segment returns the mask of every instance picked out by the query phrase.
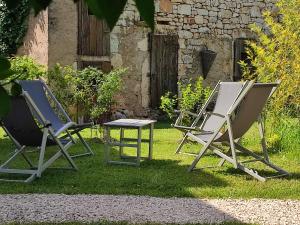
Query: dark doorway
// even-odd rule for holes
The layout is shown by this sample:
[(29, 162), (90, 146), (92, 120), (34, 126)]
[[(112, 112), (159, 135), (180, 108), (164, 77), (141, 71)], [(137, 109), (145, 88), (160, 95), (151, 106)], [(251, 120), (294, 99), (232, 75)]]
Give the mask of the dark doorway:
[(151, 102), (151, 108), (158, 108), (160, 104), (160, 99), (165, 93), (170, 92), (173, 94), (178, 94), (178, 51), (179, 47), (178, 40), (178, 36), (174, 35), (170, 35), (150, 34), (150, 43), (151, 61), (150, 70), (151, 82), (150, 86)]
[(253, 41), (254, 39), (239, 38), (234, 41), (234, 66), (233, 79), (234, 81), (238, 81), (242, 79), (243, 77), (243, 72), (240, 63), (240, 61), (244, 61), (247, 65), (250, 70), (250, 71), (254, 69), (248, 57), (247, 49), (248, 47), (247, 41)]

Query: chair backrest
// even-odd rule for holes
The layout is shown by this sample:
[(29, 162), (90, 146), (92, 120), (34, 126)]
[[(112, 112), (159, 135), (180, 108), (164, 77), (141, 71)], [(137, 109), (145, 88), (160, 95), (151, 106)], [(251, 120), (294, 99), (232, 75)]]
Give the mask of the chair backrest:
[[(236, 110), (236, 114), (232, 120), (232, 130), (234, 139), (240, 138), (249, 130), (252, 125), (258, 118), (272, 93), (274, 92), (278, 85), (277, 83), (255, 83), (252, 88), (248, 91), (242, 101), (239, 105)], [(228, 129), (223, 135), (215, 141), (229, 141)]]
[[(213, 110), (213, 113), (217, 113), (222, 115), (226, 115), (226, 114), (234, 103), (242, 91), (245, 83), (241, 82), (221, 82), (219, 88), (218, 92), (215, 106)], [(205, 123), (202, 129), (206, 131), (213, 131), (219, 127), (222, 122), (223, 124), (224, 118), (218, 117), (220, 116), (211, 115), (205, 122)]]
[(43, 134), (36, 122), (26, 101), (21, 95), (17, 97), (11, 97), (11, 108), (9, 112), (1, 121), (2, 126), (7, 130), (12, 137), (21, 145), (32, 146), (37, 147), (41, 145)]
[[(20, 80), (19, 83), (24, 91), (26, 91), (33, 101), (34, 103), (38, 108), (38, 109), (47, 121), (48, 120), (51, 124), (53, 129), (55, 130), (59, 130), (64, 124), (57, 114), (53, 109), (46, 94), (46, 90), (42, 81), (38, 80)], [(40, 121), (41, 119), (37, 114), (36, 116)]]

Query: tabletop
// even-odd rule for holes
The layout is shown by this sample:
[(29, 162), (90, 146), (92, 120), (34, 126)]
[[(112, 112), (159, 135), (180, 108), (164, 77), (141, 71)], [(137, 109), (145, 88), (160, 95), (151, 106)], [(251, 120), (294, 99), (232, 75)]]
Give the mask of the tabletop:
[(102, 124), (105, 126), (110, 126), (127, 127), (141, 127), (149, 125), (154, 123), (158, 121), (154, 120), (138, 119), (137, 119), (120, 119), (113, 121)]

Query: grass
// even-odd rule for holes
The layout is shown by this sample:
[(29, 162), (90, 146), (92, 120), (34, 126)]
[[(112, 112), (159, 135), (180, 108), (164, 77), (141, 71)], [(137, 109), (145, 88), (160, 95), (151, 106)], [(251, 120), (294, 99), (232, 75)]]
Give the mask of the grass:
[[(86, 131), (82, 134), (87, 138), (95, 152), (97, 156), (77, 159), (75, 161), (80, 170), (78, 172), (62, 170), (46, 170), (41, 178), (30, 184), (10, 183), (1, 183), (0, 188), (0, 194), (19, 193), (54, 193), (77, 194), (98, 194), (141, 195), (165, 197), (228, 198), (266, 198), (289, 199), (300, 199), (300, 150), (300, 145), (292, 149), (284, 149), (284, 151), (271, 154), (271, 160), (291, 173), (291, 177), (273, 179), (266, 182), (259, 182), (244, 173), (233, 169), (231, 165), (227, 164), (223, 167), (219, 167), (202, 170), (197, 170), (191, 173), (186, 172), (194, 157), (185, 155), (175, 155), (174, 153), (181, 135), (177, 130), (173, 129), (166, 123), (157, 123), (154, 135), (154, 159), (150, 161), (144, 161), (139, 168), (127, 166), (107, 165), (103, 162), (104, 150), (104, 146), (99, 140), (91, 139), (90, 131)], [(4, 161), (7, 157), (13, 147), (11, 141), (6, 137), (4, 137), (4, 132), (0, 129), (0, 148), (1, 152), (0, 161)], [(244, 145), (259, 150), (259, 141), (255, 125), (248, 133), (243, 141)], [(200, 164), (207, 164), (214, 165), (218, 163), (219, 159), (209, 154)], [(191, 143), (184, 149), (188, 151), (195, 151), (199, 150), (200, 146)], [(70, 149), (70, 154), (81, 150), (81, 145), (76, 145)], [(127, 131), (125, 136), (131, 136), (136, 135), (134, 131)], [(113, 129), (113, 136), (117, 138), (117, 131)], [(143, 153), (146, 154), (146, 146), (143, 146)], [(143, 137), (149, 134), (145, 131), (143, 131)], [(48, 151), (49, 155), (53, 150), (52, 146)], [(58, 164), (64, 164), (63, 160)], [(113, 154), (117, 155), (116, 149)]]

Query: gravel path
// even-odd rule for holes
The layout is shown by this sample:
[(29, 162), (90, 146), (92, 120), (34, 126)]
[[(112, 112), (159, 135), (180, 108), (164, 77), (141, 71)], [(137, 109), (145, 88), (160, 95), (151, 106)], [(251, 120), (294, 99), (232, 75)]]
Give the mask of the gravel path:
[(300, 201), (270, 200), (261, 199), (243, 200), (224, 199), (214, 200), (204, 200), (188, 198), (160, 198), (140, 196), (121, 196), (99, 195), (67, 195), (53, 194), (47, 195), (29, 194), (27, 195), (0, 195), (0, 223), (21, 222), (65, 222), (70, 221), (93, 222), (101, 220), (116, 221), (127, 221), (135, 223), (153, 222), (160, 223), (217, 223), (236, 220), (247, 223), (255, 223), (273, 225), (279, 225), (284, 224), (293, 225), (300, 225)]

